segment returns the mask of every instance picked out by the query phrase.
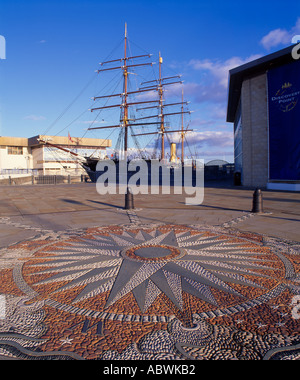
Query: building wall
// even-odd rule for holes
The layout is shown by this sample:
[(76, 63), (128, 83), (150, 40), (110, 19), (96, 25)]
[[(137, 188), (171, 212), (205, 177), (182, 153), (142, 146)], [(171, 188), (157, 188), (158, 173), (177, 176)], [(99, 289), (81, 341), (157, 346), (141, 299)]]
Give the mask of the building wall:
[(23, 154), (8, 154), (8, 151), (9, 147), (7, 146), (0, 146), (0, 169), (4, 170), (9, 169), (32, 169), (33, 167), (31, 152), (31, 149), (27, 147), (19, 147), (23, 149)]
[(63, 152), (56, 149), (55, 154), (51, 154), (48, 147), (43, 146), (39, 146), (32, 149), (33, 163), (34, 168), (39, 169), (41, 174), (52, 175), (79, 175), (85, 173), (81, 166), (73, 159), (68, 154)]
[(267, 78), (266, 73), (243, 81), (241, 96), (243, 147), (243, 166), (242, 181), (243, 185), (247, 186), (266, 187), (268, 180), (268, 120), (267, 97)]
[(38, 169), (42, 169), (43, 167), (43, 147), (41, 148), (32, 148), (33, 166), (34, 168)]
[[(11, 137), (0, 137), (0, 177), (11, 175), (20, 175), (24, 173), (28, 173), (28, 169), (32, 169), (41, 174), (77, 175), (86, 174), (84, 170), (74, 157), (68, 153), (53, 147), (46, 146), (39, 141), (40, 136), (36, 136), (29, 139), (25, 138)], [(56, 144), (61, 144), (68, 149), (70, 148), (81, 156), (88, 156), (92, 155), (99, 158), (105, 158), (106, 154), (106, 148), (111, 146), (111, 140), (83, 138), (73, 138), (73, 142), (69, 141), (68, 137), (54, 136), (43, 136), (48, 140)]]

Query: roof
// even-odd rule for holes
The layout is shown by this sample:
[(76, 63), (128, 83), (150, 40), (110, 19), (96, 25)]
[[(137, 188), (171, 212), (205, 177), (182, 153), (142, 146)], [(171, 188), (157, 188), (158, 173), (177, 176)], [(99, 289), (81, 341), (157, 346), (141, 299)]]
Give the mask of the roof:
[(243, 81), (248, 78), (256, 76), (267, 72), (270, 68), (283, 65), (294, 61), (291, 52), (295, 45), (293, 45), (281, 50), (250, 62), (235, 68), (229, 71), (228, 103), (227, 108), (227, 122), (234, 122), (236, 113), (239, 103), (242, 85)]
[(228, 162), (224, 160), (214, 159), (216, 160), (212, 160), (206, 163), (205, 166), (220, 166), (227, 165), (228, 163)]
[(28, 140), (27, 138), (17, 137), (4, 137), (0, 136), (0, 146), (12, 146), (27, 147), (28, 145)]
[(112, 143), (111, 140), (105, 139), (89, 138), (85, 138), (71, 137), (72, 143), (68, 137), (60, 136), (46, 136), (38, 135), (30, 138), (16, 137), (0, 137), (0, 146), (16, 146), (29, 147), (27, 146), (34, 147), (44, 145), (39, 139), (42, 139), (48, 141), (53, 144), (61, 146), (74, 146), (78, 147), (79, 146), (96, 148), (100, 148), (100, 147), (104, 148), (111, 147)]
[(28, 145), (30, 146), (34, 146), (45, 145), (40, 141), (39, 140), (41, 139), (50, 143), (61, 146), (76, 146), (93, 147), (98, 148), (96, 147), (101, 147), (105, 148), (111, 146), (111, 140), (104, 139), (90, 138), (85, 138), (71, 137), (71, 141), (68, 137), (62, 136), (52, 136), (38, 135), (28, 139)]

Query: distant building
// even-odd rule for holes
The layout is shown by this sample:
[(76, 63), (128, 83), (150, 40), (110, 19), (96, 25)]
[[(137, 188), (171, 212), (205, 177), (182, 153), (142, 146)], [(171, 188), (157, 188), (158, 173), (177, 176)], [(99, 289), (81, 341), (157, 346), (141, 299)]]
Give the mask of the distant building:
[(206, 163), (205, 166), (217, 166), (221, 168), (225, 165), (228, 165), (229, 163), (227, 161), (219, 159), (214, 159), (216, 160), (212, 160)]
[(242, 184), (246, 186), (263, 187), (271, 189), (300, 191), (300, 60), (295, 60), (292, 55), (293, 46), (282, 50), (233, 69), (230, 71), (227, 116), (227, 121), (234, 123), (234, 145), (235, 171), (240, 173)]
[(206, 181), (207, 180), (219, 180), (228, 179), (232, 178), (234, 171), (234, 164), (231, 164), (224, 160), (219, 159), (215, 159), (210, 161), (205, 164), (204, 172)]
[(106, 157), (106, 148), (111, 147), (111, 140), (87, 138), (52, 136), (35, 136), (30, 138), (8, 137), (0, 137), (0, 176), (4, 178), (8, 176), (19, 176), (31, 174), (39, 174), (80, 175), (84, 172), (76, 157), (55, 147), (43, 144), (40, 140), (40, 138), (50, 143), (83, 156), (92, 156), (102, 158)]

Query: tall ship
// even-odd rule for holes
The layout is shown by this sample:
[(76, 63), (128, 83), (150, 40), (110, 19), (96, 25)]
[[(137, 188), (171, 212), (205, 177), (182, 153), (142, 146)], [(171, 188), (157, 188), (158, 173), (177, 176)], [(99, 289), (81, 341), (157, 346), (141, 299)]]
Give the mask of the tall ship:
[[(172, 166), (183, 165), (185, 158), (184, 148), (186, 134), (192, 130), (185, 125), (184, 118), (185, 114), (192, 114), (188, 109), (189, 102), (184, 100), (183, 91), (183, 85), (181, 91), (181, 97), (177, 101), (167, 102), (164, 95), (167, 88), (176, 86), (178, 94), (178, 86), (183, 84), (180, 75), (162, 76), (163, 59), (160, 53), (158, 60), (158, 75), (155, 79), (154, 62), (149, 61), (153, 54), (130, 55), (127, 33), (127, 26), (125, 23), (125, 32), (123, 45), (124, 53), (123, 57), (105, 61), (100, 63), (100, 69), (96, 70), (97, 74), (103, 76), (110, 73), (121, 72), (121, 79), (114, 88), (120, 90), (107, 93), (103, 93), (92, 98), (95, 106), (89, 110), (96, 116), (87, 131), (103, 130), (119, 132), (113, 152), (105, 158), (115, 162), (117, 169), (121, 160), (128, 163), (133, 160), (142, 159), (147, 162), (150, 176), (150, 164), (153, 159), (159, 160), (162, 164)], [(101, 159), (93, 156), (83, 157), (76, 153), (69, 151), (71, 155), (76, 158), (85, 170), (92, 182), (96, 182), (98, 178), (103, 172), (97, 169), (97, 164)], [(135, 70), (152, 68), (152, 78), (147, 78), (138, 84), (136, 79), (138, 75)], [(104, 113), (108, 111), (114, 111), (114, 117), (119, 117), (116, 121), (108, 125), (102, 125), (105, 118)], [(142, 147), (141, 141), (144, 136), (153, 136), (151, 148)], [(172, 119), (174, 115), (182, 121), (177, 129), (172, 129)], [(181, 144), (181, 157), (177, 156), (177, 143)], [(136, 83), (133, 89), (130, 77), (134, 77)], [(176, 137), (176, 142), (171, 140), (169, 136)], [(50, 142), (42, 141), (47, 145), (52, 146)], [(100, 118), (102, 120), (100, 124), (95, 122)], [(166, 151), (169, 144), (170, 153)], [(112, 132), (108, 132), (108, 139)], [(61, 149), (67, 152), (65, 148)], [(59, 149), (59, 146), (54, 146)]]

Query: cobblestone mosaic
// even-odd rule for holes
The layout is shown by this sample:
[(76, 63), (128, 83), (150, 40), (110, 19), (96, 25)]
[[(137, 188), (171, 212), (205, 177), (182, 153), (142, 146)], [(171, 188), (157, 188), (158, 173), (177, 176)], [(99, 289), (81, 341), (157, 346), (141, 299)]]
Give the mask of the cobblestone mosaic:
[(59, 232), (42, 231), (34, 238), (0, 250), (0, 294), (5, 296), (5, 318), (0, 319), (0, 354), (9, 357), (36, 359), (196, 359), (300, 359), (300, 306), (300, 244), (256, 234), (242, 233), (232, 228), (237, 221), (218, 226), (149, 224), (142, 225), (135, 213), (130, 211), (130, 224), (91, 228), (84, 230)]

